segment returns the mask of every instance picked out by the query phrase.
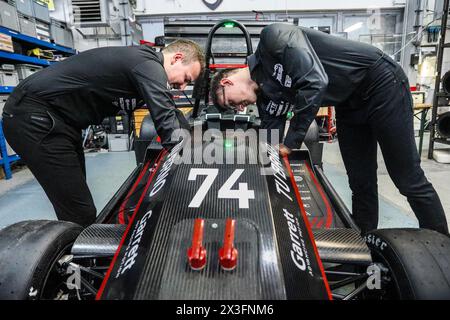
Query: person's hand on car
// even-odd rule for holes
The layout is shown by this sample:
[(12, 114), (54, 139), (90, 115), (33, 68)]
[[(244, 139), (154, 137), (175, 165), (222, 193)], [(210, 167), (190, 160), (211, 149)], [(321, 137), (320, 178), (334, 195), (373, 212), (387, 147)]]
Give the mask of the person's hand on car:
[(292, 150), (283, 144), (280, 144), (279, 147), (279, 152), (282, 157), (287, 156), (292, 152)]

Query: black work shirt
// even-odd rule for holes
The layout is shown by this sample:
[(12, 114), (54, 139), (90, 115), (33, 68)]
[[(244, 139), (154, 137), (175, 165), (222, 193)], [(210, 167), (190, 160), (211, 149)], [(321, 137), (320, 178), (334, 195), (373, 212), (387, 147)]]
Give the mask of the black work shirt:
[(144, 45), (131, 47), (106, 47), (89, 50), (52, 65), (38, 72), (27, 78), (19, 84), (18, 88), (28, 95), (43, 102), (58, 113), (68, 124), (78, 128), (84, 128), (92, 124), (100, 124), (105, 117), (114, 115), (121, 110), (129, 112), (135, 109), (141, 101), (145, 102), (149, 109), (157, 131), (164, 145), (169, 142), (174, 129), (187, 126), (187, 122), (181, 112), (176, 109), (163, 65), (163, 54), (155, 52), (152, 48)]
[(249, 57), (249, 65), (252, 78), (259, 86), (261, 92), (258, 97), (258, 107), (263, 116), (278, 117), (285, 116), (287, 112), (293, 111), (294, 115), (283, 144), (290, 148), (299, 148), (311, 123), (314, 119), (320, 106), (327, 105), (333, 105), (339, 107), (348, 99), (361, 83), (368, 71), (383, 55), (382, 51), (373, 46), (332, 36), (316, 30), (279, 23), (275, 23), (264, 28), (261, 33), (259, 45), (254, 55)]

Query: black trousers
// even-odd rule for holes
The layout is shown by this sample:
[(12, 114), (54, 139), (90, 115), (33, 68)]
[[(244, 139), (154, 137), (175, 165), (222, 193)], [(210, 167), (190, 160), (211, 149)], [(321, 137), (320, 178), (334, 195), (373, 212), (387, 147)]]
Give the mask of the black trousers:
[(340, 149), (349, 180), (349, 184), (352, 191), (352, 210), (355, 221), (364, 233), (378, 227), (377, 156), (377, 143), (380, 146), (389, 175), (402, 195), (406, 197), (419, 222), (420, 227), (434, 230), (448, 235), (448, 227), (444, 211), (438, 195), (432, 185), (426, 178), (420, 164), (420, 159), (415, 142), (413, 124), (413, 104), (407, 77), (400, 66), (388, 57), (384, 57), (370, 70), (362, 85), (344, 104), (336, 107), (337, 130)]
[(3, 116), (3, 128), (7, 140), (29, 168), (43, 188), (51, 202), (59, 220), (75, 222), (83, 226), (87, 226), (93, 223), (96, 217), (96, 209), (90, 192), (86, 182), (86, 174), (85, 161), (82, 143), (81, 130), (68, 125), (54, 112), (44, 106), (23, 98), (18, 104), (13, 94), (5, 105)]
[[(389, 175), (402, 195), (405, 195), (419, 222), (420, 227), (434, 230), (448, 235), (448, 227), (444, 211), (438, 195), (432, 185), (426, 178), (420, 166), (420, 159), (415, 142), (413, 124), (413, 104), (407, 77), (401, 67), (388, 57), (382, 57), (369, 71), (361, 86), (357, 89), (345, 103), (336, 107), (337, 129), (340, 149), (349, 180), (349, 184), (352, 191), (352, 211), (355, 222), (361, 229), (362, 233), (378, 228), (377, 148), (379, 143)], [(285, 122), (285, 117), (273, 117), (262, 115), (262, 128), (284, 132)]]

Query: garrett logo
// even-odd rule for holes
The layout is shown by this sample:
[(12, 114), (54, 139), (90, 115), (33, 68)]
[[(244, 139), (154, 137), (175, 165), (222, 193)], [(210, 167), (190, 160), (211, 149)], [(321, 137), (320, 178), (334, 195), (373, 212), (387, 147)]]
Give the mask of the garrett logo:
[(202, 0), (202, 1), (210, 10), (214, 10), (224, 1), (222, 0)]

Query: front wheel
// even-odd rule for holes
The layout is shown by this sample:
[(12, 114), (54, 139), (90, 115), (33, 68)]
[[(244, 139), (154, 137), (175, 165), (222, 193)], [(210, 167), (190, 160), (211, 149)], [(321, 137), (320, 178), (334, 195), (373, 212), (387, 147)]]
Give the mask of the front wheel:
[(366, 242), (371, 252), (373, 260), (382, 264), (388, 269), (388, 274), (391, 279), (385, 289), (385, 298), (426, 300), (431, 299), (438, 299), (445, 300), (450, 299), (450, 238), (437, 232), (425, 229), (379, 229), (367, 233), (365, 237)]
[(56, 269), (56, 263), (63, 255), (70, 252), (71, 246), (82, 230), (82, 227), (74, 223), (59, 221), (37, 220), (33, 221), (24, 221), (11, 225), (0, 231), (0, 300), (20, 300), (51, 299), (55, 298), (60, 275)]

